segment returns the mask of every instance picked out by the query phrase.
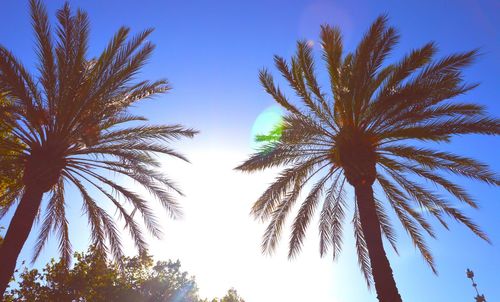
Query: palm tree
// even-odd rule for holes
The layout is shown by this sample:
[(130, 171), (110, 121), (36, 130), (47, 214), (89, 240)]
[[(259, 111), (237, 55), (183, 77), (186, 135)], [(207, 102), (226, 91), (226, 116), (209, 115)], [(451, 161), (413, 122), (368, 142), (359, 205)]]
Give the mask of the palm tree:
[(252, 213), (256, 218), (270, 221), (263, 237), (262, 252), (273, 252), (280, 236), (285, 219), (308, 182), (314, 181), (293, 222), (289, 244), (289, 257), (293, 258), (300, 251), (306, 229), (316, 208), (320, 208), (319, 219), (320, 253), (323, 257), (331, 247), (335, 259), (341, 250), (343, 223), (348, 205), (345, 192), (347, 183), (354, 188), (353, 223), (359, 263), (368, 285), (374, 282), (379, 301), (401, 301), (383, 245), (382, 234), (396, 250), (394, 233), (383, 203), (374, 193), (374, 187), (378, 185), (412, 240), (434, 272), (434, 260), (424, 241), (423, 231), (434, 237), (433, 228), (421, 212), (427, 212), (447, 228), (447, 223), (443, 216), (450, 216), (464, 224), (477, 235), (488, 242), (488, 236), (455, 206), (415, 180), (423, 179), (449, 192), (452, 197), (474, 208), (477, 204), (464, 189), (439, 172), (447, 172), (494, 185), (500, 184), (498, 177), (483, 164), (471, 158), (422, 147), (419, 141), (448, 142), (452, 136), (472, 133), (495, 135), (500, 133), (500, 120), (487, 116), (482, 106), (468, 103), (450, 102), (454, 97), (463, 94), (477, 86), (463, 83), (461, 69), (472, 62), (478, 52), (472, 51), (452, 55), (433, 61), (436, 48), (433, 42), (411, 52), (396, 64), (382, 64), (398, 41), (396, 29), (387, 26), (387, 18), (381, 15), (372, 25), (354, 52), (344, 55), (340, 29), (322, 25), (321, 32), (322, 57), (326, 64), (333, 97), (329, 98), (318, 83), (311, 49), (306, 42), (298, 42), (297, 51), (289, 63), (281, 57), (275, 55), (275, 65), (299, 98), (303, 106), (290, 102), (265, 68), (260, 73), (260, 80), (267, 93), (286, 110), (279, 139), (270, 141), (236, 169), (251, 172), (282, 166), (286, 167), (253, 206)]
[[(108, 178), (106, 172), (112, 172), (129, 178), (146, 188), (174, 219), (182, 212), (173, 194), (182, 194), (175, 184), (156, 169), (161, 165), (154, 154), (164, 154), (188, 161), (185, 157), (161, 143), (184, 137), (191, 137), (197, 132), (178, 125), (151, 126), (143, 123), (147, 119), (127, 113), (127, 108), (142, 99), (166, 92), (170, 89), (167, 81), (134, 81), (135, 77), (152, 53), (154, 46), (146, 40), (153, 30), (148, 29), (129, 39), (129, 28), (120, 28), (99, 57), (90, 60), (87, 56), (89, 25), (87, 14), (79, 10), (74, 14), (67, 3), (57, 13), (58, 23), (54, 40), (45, 8), (38, 0), (31, 0), (30, 4), (39, 61), (39, 76), (36, 81), (8, 50), (0, 46), (0, 94), (5, 93), (11, 105), (1, 106), (2, 126), (11, 130), (12, 140), (3, 136), (0, 145), (0, 171), (2, 175), (14, 168), (23, 173), (12, 190), (2, 195), (1, 199), (5, 206), (0, 209), (0, 218), (11, 208), (16, 208), (0, 250), (0, 297), (2, 296), (15, 268), (17, 258), (34, 222), (40, 217), (41, 227), (34, 254), (34, 260), (39, 255), (51, 232), (56, 232), (59, 238), (59, 248), (63, 261), (70, 263), (71, 249), (65, 212), (65, 190), (68, 185), (74, 185), (83, 199), (82, 208), (89, 221), (92, 243), (101, 253), (109, 252), (118, 259), (123, 253), (118, 229), (112, 217), (95, 200), (88, 192), (89, 185), (117, 209), (139, 252), (145, 252), (147, 245), (136, 214), (140, 214), (148, 231), (157, 238), (161, 235), (161, 228), (150, 203), (138, 194)], [(41, 204), (44, 195), (48, 196), (43, 218)]]

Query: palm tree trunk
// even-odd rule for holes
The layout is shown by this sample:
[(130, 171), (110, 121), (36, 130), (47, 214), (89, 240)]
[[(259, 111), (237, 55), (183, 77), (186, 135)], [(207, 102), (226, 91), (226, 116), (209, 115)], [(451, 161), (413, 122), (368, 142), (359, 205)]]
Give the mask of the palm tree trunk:
[(379, 221), (376, 210), (372, 186), (367, 183), (365, 184), (359, 184), (355, 186), (355, 191), (362, 230), (364, 235), (368, 251), (378, 300), (381, 302), (403, 302), (396, 286), (391, 267), (384, 250)]
[(43, 193), (43, 189), (28, 186), (26, 189), (10, 223), (3, 243), (0, 247), (0, 301), (3, 301), (3, 295), (15, 270), (17, 259), (22, 248), (30, 233), (34, 221), (41, 203)]

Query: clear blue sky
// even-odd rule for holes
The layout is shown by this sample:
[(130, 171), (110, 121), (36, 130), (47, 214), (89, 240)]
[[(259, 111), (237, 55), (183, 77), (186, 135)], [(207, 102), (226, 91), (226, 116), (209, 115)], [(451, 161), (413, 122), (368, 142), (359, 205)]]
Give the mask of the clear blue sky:
[[(217, 294), (229, 286), (235, 286), (249, 302), (286, 301), (303, 301), (301, 293), (306, 292), (311, 301), (357, 302), (375, 301), (375, 294), (366, 290), (352, 254), (354, 250), (347, 239), (343, 258), (333, 265), (329, 259), (318, 260), (315, 224), (306, 245), (311, 248), (293, 262), (288, 262), (283, 252), (266, 259), (258, 254), (262, 226), (247, 217), (251, 204), (272, 178), (264, 173), (257, 177), (233, 175), (231, 169), (251, 151), (251, 130), (257, 117), (274, 103), (259, 86), (257, 75), (260, 67), (272, 67), (272, 55), (277, 54), (287, 57), (291, 55), (299, 38), (318, 42), (319, 25), (325, 23), (340, 26), (344, 33), (346, 48), (351, 51), (373, 20), (381, 13), (387, 13), (391, 24), (399, 29), (401, 41), (391, 58), (396, 58), (428, 41), (436, 41), (442, 55), (479, 47), (482, 54), (474, 65), (466, 70), (466, 80), (482, 84), (462, 99), (484, 104), (494, 116), (500, 116), (500, 2), (492, 0), (366, 1), (286, 0), (221, 1), (83, 0), (70, 2), (73, 8), (80, 7), (89, 12), (91, 23), (90, 54), (97, 55), (120, 25), (131, 27), (133, 33), (152, 26), (156, 29), (150, 39), (158, 46), (153, 57), (140, 76), (145, 79), (168, 78), (174, 89), (168, 95), (140, 104), (135, 110), (147, 116), (155, 123), (179, 123), (202, 130), (201, 134), (192, 141), (184, 141), (176, 146), (193, 158), (194, 171), (175, 163), (165, 167), (171, 178), (179, 178), (188, 195), (185, 220), (169, 225), (162, 248), (156, 243), (157, 258), (179, 257), (187, 269), (197, 276), (201, 291), (208, 295)], [(473, 292), (464, 270), (469, 267), (475, 271), (480, 288), (490, 301), (500, 301), (500, 201), (498, 189), (461, 180), (482, 206), (479, 211), (467, 211), (491, 237), (494, 245), (488, 245), (457, 224), (452, 224), (451, 233), (438, 227), (438, 240), (428, 240), (438, 264), (439, 277), (434, 276), (401, 230), (399, 238), (401, 257), (388, 252), (401, 293), (407, 302), (473, 301)], [(0, 43), (13, 51), (30, 69), (34, 70), (33, 36), (31, 31), (27, 1), (1, 1), (2, 21), (0, 28)], [(456, 139), (446, 149), (478, 158), (490, 164), (495, 171), (500, 171), (500, 140), (493, 137), (470, 136)], [(86, 245), (85, 220), (79, 218), (79, 206), (73, 206), (73, 246), (81, 251)], [(201, 230), (217, 220), (220, 224), (202, 246), (194, 245)], [(51, 18), (64, 1), (46, 0)], [(52, 241), (40, 263), (55, 255), (56, 242)], [(33, 248), (30, 239), (20, 258), (29, 259)], [(206, 262), (197, 258), (207, 250), (217, 250)], [(228, 160), (219, 166), (207, 164), (207, 160)], [(252, 258), (259, 271), (252, 270), (246, 257)], [(224, 182), (237, 178), (241, 184), (231, 183), (232, 191)], [(243, 236), (226, 232), (228, 228), (241, 230)], [(187, 170), (207, 177), (201, 178), (185, 174)], [(222, 278), (214, 271), (227, 272)], [(210, 261), (220, 261), (217, 265), (209, 266)], [(346, 233), (350, 233), (350, 225), (346, 225)], [(244, 253), (238, 246), (248, 247)], [(280, 293), (269, 293), (273, 288)]]

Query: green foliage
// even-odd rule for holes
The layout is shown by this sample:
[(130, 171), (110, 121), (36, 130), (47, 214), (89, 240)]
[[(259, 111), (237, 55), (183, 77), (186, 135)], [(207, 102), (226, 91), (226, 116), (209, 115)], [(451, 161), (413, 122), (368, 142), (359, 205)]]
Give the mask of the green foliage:
[[(28, 301), (32, 302), (53, 301), (107, 301), (139, 302), (143, 301), (154, 302), (209, 302), (198, 298), (197, 287), (194, 277), (189, 276), (187, 272), (181, 271), (181, 265), (179, 261), (159, 261), (155, 262), (151, 256), (145, 254), (134, 257), (121, 257), (122, 270), (115, 262), (110, 262), (94, 248), (85, 253), (75, 253), (75, 265), (69, 270), (63, 261), (56, 262), (53, 258), (42, 270), (25, 268), (19, 277), (19, 283), (6, 294), (5, 301), (13, 302)], [(209, 300), (215, 302), (244, 302), (234, 289), (230, 289), (224, 298)]]
[(236, 290), (234, 289), (230, 289), (226, 295), (219, 301), (222, 302), (245, 302), (238, 294)]
[(278, 123), (266, 134), (257, 134), (255, 137), (255, 141), (261, 143), (270, 143), (275, 142), (280, 140), (282, 134), (283, 128), (283, 123)]
[(284, 126), (285, 125), (281, 122), (275, 125), (267, 134), (257, 134), (255, 137), (255, 142), (260, 143), (260, 145), (258, 149), (259, 152), (268, 154), (268, 153), (272, 152), (277, 143), (279, 142), (282, 136)]
[[(2, 197), (9, 194), (8, 192), (12, 191), (14, 184), (18, 181), (20, 177), (20, 173), (11, 166), (7, 166), (5, 169), (1, 169), (0, 178), (0, 209), (8, 205), (7, 199)], [(1, 124), (0, 125), (0, 142), (4, 142), (12, 140), (12, 135), (8, 128)], [(5, 107), (7, 107), (8, 103), (7, 99), (5, 98), (3, 94), (0, 94), (0, 118), (4, 118), (5, 112)], [(13, 155), (11, 151), (0, 148), (0, 166), (4, 165), (1, 161), (9, 155)], [(0, 238), (0, 244), (1, 242), (1, 236)]]

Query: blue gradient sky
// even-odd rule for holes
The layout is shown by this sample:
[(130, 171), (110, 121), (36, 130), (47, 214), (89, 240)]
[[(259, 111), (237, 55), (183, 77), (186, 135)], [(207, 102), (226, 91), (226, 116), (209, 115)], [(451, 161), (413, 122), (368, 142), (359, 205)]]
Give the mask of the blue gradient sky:
[[(320, 24), (327, 23), (341, 26), (344, 34), (346, 50), (352, 50), (373, 20), (381, 13), (388, 13), (391, 24), (399, 29), (402, 39), (390, 58), (398, 58), (410, 50), (432, 40), (437, 42), (441, 55), (479, 47), (482, 54), (476, 63), (466, 71), (466, 80), (482, 84), (462, 99), (485, 104), (494, 116), (500, 115), (500, 2), (464, 0), (450, 1), (293, 1), (170, 1), (111, 1), (70, 1), (72, 7), (81, 7), (89, 13), (91, 22), (90, 55), (97, 55), (120, 25), (130, 26), (134, 32), (150, 27), (157, 28), (150, 38), (158, 47), (140, 77), (145, 79), (168, 78), (174, 89), (169, 94), (138, 105), (134, 110), (147, 116), (155, 123), (180, 123), (201, 130), (201, 134), (193, 140), (181, 142), (175, 145), (192, 159), (192, 165), (165, 160), (165, 168), (170, 177), (178, 179), (188, 195), (184, 200), (186, 216), (182, 221), (165, 221), (166, 233), (163, 241), (151, 241), (152, 251), (158, 259), (179, 258), (189, 272), (196, 275), (202, 296), (221, 295), (228, 287), (234, 286), (248, 302), (286, 301), (350, 302), (376, 301), (374, 292), (367, 291), (356, 263), (350, 224), (346, 223), (346, 238), (343, 256), (335, 264), (329, 259), (319, 259), (315, 225), (311, 226), (303, 254), (293, 261), (286, 260), (286, 251), (281, 248), (273, 258), (259, 255), (259, 241), (264, 227), (247, 216), (250, 206), (272, 179), (272, 172), (249, 176), (230, 170), (252, 151), (251, 135), (256, 117), (274, 104), (259, 86), (257, 76), (259, 68), (272, 66), (272, 54), (291, 56), (298, 38), (315, 42), (315, 53), (320, 54), (317, 45)], [(439, 277), (434, 276), (414, 249), (404, 232), (399, 228), (400, 257), (388, 251), (399, 288), (406, 302), (473, 301), (473, 292), (464, 270), (469, 267), (475, 271), (480, 288), (490, 301), (500, 301), (500, 202), (498, 189), (461, 179), (460, 183), (466, 185), (482, 206), (479, 212), (463, 209), (474, 218), (491, 237), (494, 245), (489, 245), (476, 238), (462, 226), (452, 223), (451, 232), (437, 227), (439, 240), (428, 240), (438, 265)], [(13, 51), (30, 69), (34, 70), (33, 36), (31, 30), (27, 3), (23, 1), (1, 1), (2, 23), (0, 27), (0, 43)], [(490, 164), (495, 171), (500, 171), (500, 141), (492, 137), (468, 136), (455, 139), (452, 144), (442, 148), (478, 158)], [(76, 196), (69, 196), (74, 249), (83, 250), (87, 244), (86, 220), (79, 218), (80, 206)], [(56, 255), (56, 242), (52, 240), (37, 265)], [(51, 18), (64, 1), (47, 0)], [(22, 252), (21, 259), (30, 259), (32, 251), (33, 235)], [(281, 246), (286, 248), (287, 232)]]

